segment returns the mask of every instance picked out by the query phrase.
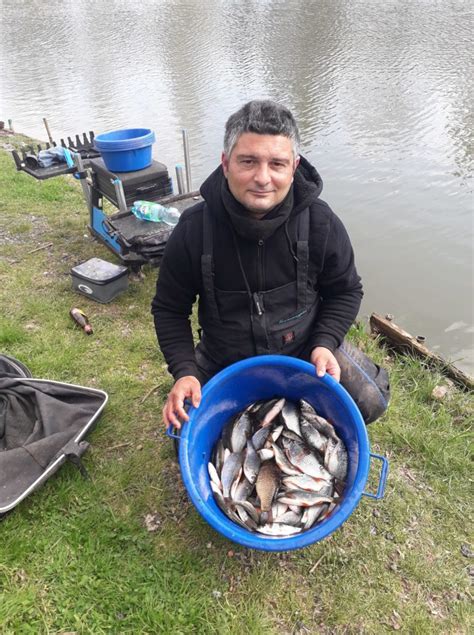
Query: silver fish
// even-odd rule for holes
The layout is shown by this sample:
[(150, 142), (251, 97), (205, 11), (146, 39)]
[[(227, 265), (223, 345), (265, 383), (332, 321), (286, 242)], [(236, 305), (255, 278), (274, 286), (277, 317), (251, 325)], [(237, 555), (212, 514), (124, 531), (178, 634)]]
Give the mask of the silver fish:
[(233, 494), (233, 501), (236, 502), (244, 501), (248, 500), (255, 486), (249, 482), (247, 478), (244, 475), (238, 482), (238, 484)]
[(295, 512), (291, 510), (285, 511), (285, 513), (273, 518), (273, 523), (278, 523), (285, 524), (297, 527), (297, 526), (301, 526), (302, 516), (302, 510)]
[(242, 473), (242, 468), (240, 468), (231, 486), (230, 491), (230, 498), (235, 501), (236, 496), (236, 492), (239, 485), (240, 480)]
[(222, 438), (218, 440), (213, 453), (212, 461), (218, 473), (220, 473), (224, 462), (224, 456), (225, 450)]
[(271, 523), (260, 526), (257, 527), (257, 531), (261, 533), (276, 537), (290, 536), (301, 532), (301, 528), (277, 523)]
[(302, 521), (305, 530), (306, 530), (313, 526), (317, 522), (327, 509), (329, 505), (326, 502), (321, 504), (317, 504), (306, 508), (302, 517)]
[(254, 484), (257, 478), (260, 468), (261, 462), (261, 458), (255, 450), (250, 439), (247, 442), (247, 447), (246, 454), (243, 465), (243, 470), (246, 477), (250, 483)]
[(286, 504), (275, 501), (272, 506), (272, 514), (273, 518), (276, 518), (284, 514), (289, 508)]
[(255, 507), (248, 501), (240, 501), (234, 503), (238, 511), (239, 508), (245, 510), (246, 514), (256, 523), (258, 524), (259, 520), (259, 515)]
[(242, 451), (237, 453), (231, 453), (225, 461), (221, 473), (221, 479), (224, 498), (230, 498), (230, 490), (242, 467), (243, 461), (243, 455)]
[(271, 448), (264, 448), (260, 450), (259, 449), (258, 454), (262, 462), (273, 458), (275, 454), (273, 449)]
[[(332, 495), (333, 487), (326, 479), (316, 479), (306, 474), (301, 474), (297, 475), (286, 476), (282, 479), (282, 483), (290, 489), (299, 489), (316, 492), (325, 495)], [(332, 493), (327, 494), (328, 490)]]
[(299, 415), (297, 406), (292, 402), (286, 401), (280, 415), (283, 422), (287, 429), (295, 433), (296, 435), (301, 436), (299, 419)]
[(319, 478), (327, 480), (331, 480), (331, 474), (322, 466), (314, 455), (307, 447), (293, 441), (289, 441), (285, 446), (289, 462), (302, 472), (315, 478)]
[(225, 501), (221, 491), (213, 481), (210, 481), (211, 489), (212, 489), (214, 494), (214, 498), (217, 504), (223, 513), (227, 515), (228, 513), (228, 508)]
[(281, 411), (284, 406), (285, 402), (284, 398), (278, 400), (274, 405), (267, 413), (263, 419), (261, 426), (266, 427), (270, 425), (275, 418)]
[(345, 481), (347, 475), (348, 461), (347, 451), (342, 441), (335, 441), (331, 439), (328, 444), (325, 455), (324, 462), (325, 466), (329, 473), (341, 481)]
[(251, 438), (253, 446), (256, 450), (262, 449), (269, 436), (271, 431), (271, 427), (267, 427), (263, 428), (260, 428), (255, 432)]
[(272, 430), (270, 437), (271, 435), (271, 440), (274, 442), (276, 442), (282, 432), (285, 426), (281, 425), (276, 427)]
[(274, 452), (275, 461), (280, 470), (285, 474), (290, 475), (298, 475), (302, 472), (292, 465), (288, 460), (281, 449), (276, 444), (272, 444), (272, 448)]
[(314, 448), (324, 455), (328, 442), (328, 437), (322, 434), (309, 420), (302, 416), (300, 423), (301, 435), (308, 445)]
[(215, 467), (212, 462), (208, 462), (208, 470), (211, 481), (217, 485), (220, 491), (222, 491), (222, 485), (221, 480)]
[(333, 425), (325, 419), (316, 413), (315, 409), (308, 402), (304, 400), (299, 401), (302, 416), (311, 422), (318, 430), (322, 434), (329, 438), (332, 438), (337, 441), (338, 437), (336, 433)]
[(243, 412), (237, 419), (231, 428), (230, 437), (230, 449), (234, 452), (241, 452), (245, 447), (251, 431), (251, 423), (249, 415), (247, 412)]
[(278, 496), (278, 501), (290, 505), (295, 504), (302, 507), (308, 507), (323, 503), (332, 503), (333, 499), (330, 497), (322, 496), (314, 492), (310, 492), (302, 490), (290, 490), (281, 495)]

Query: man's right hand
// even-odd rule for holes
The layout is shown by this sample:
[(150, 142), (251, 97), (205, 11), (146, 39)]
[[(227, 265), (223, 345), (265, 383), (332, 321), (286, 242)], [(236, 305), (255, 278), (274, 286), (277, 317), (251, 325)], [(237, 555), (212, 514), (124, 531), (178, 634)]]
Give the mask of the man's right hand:
[(163, 418), (166, 429), (171, 424), (180, 430), (182, 421), (188, 421), (189, 417), (184, 408), (184, 403), (185, 399), (190, 399), (194, 407), (198, 408), (201, 398), (201, 385), (197, 378), (193, 376), (184, 376), (176, 381), (172, 389), (168, 395), (167, 400), (163, 409)]

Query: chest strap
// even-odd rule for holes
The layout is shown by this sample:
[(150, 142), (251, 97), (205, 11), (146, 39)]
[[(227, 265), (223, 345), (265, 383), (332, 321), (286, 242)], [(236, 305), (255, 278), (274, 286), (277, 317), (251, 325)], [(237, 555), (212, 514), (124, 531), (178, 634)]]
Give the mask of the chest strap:
[(215, 294), (214, 276), (213, 267), (213, 240), (212, 221), (209, 209), (207, 203), (204, 203), (203, 212), (203, 253), (201, 256), (201, 267), (203, 290), (211, 315), (213, 319), (219, 319), (219, 314)]
[(307, 208), (299, 214), (298, 223), (296, 251), (298, 261), (297, 262), (297, 301), (298, 309), (302, 310), (306, 307), (309, 265), (309, 249), (308, 245), (309, 233), (309, 208)]

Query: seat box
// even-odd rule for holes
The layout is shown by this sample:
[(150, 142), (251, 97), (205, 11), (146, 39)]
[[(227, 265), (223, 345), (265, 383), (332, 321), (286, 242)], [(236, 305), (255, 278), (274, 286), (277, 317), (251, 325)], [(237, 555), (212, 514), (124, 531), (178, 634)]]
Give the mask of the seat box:
[(100, 303), (108, 303), (128, 288), (128, 268), (122, 265), (117, 265), (103, 260), (99, 258), (92, 258), (71, 269), (72, 283), (74, 290)]
[(110, 201), (118, 207), (118, 203), (113, 182), (117, 178), (121, 180), (125, 196), (127, 207), (131, 207), (135, 200), (142, 200), (155, 201), (172, 194), (172, 182), (165, 165), (157, 161), (153, 160), (151, 165), (147, 168), (131, 172), (110, 172), (106, 167), (102, 158), (99, 158), (90, 160), (90, 168), (92, 169), (95, 187), (100, 192)]

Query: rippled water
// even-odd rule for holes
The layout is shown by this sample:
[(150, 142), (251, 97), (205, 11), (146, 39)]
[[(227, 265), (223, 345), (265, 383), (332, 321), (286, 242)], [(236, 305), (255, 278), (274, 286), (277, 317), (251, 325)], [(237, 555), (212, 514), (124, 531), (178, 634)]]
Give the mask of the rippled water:
[(229, 114), (250, 98), (273, 97), (292, 108), (300, 124), (305, 155), (318, 167), (325, 184), (323, 195), (350, 230), (366, 292), (361, 314), (391, 313), (407, 331), (427, 336), (427, 344), (469, 372), (474, 373), (472, 138), (473, 69), (472, 60), (473, 4), (469, 1), (365, 1), (343, 0), (141, 1), (1, 1), (0, 76), (0, 119), (12, 118), (17, 130), (46, 139), (42, 118), (46, 116), (55, 138), (93, 129), (97, 133), (121, 127), (144, 126), (156, 130), (154, 154), (174, 174), (174, 163), (182, 162), (181, 129), (185, 126), (189, 134), (195, 188), (219, 162), (224, 124)]

